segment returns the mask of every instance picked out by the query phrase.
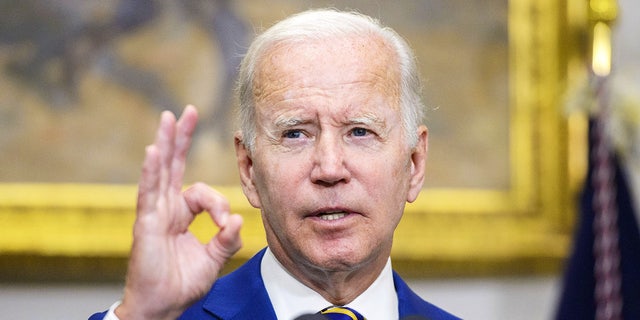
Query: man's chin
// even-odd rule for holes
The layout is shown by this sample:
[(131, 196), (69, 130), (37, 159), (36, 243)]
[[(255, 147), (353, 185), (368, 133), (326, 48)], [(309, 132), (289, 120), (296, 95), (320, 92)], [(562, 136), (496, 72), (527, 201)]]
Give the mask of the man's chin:
[(367, 259), (359, 256), (359, 255), (353, 252), (347, 252), (343, 251), (341, 252), (321, 252), (315, 255), (308, 256), (308, 261), (311, 266), (326, 272), (347, 272), (355, 270), (364, 264)]

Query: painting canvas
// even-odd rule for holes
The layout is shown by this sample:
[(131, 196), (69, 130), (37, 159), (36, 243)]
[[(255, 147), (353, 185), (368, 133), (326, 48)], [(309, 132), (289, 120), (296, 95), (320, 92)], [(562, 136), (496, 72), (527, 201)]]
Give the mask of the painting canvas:
[(202, 181), (216, 185), (236, 185), (238, 181), (232, 142), (235, 106), (233, 90), (239, 60), (254, 34), (289, 14), (309, 8), (328, 6), (356, 10), (378, 18), (404, 36), (416, 52), (423, 80), (430, 140), (427, 188), (478, 188), (505, 189), (509, 187), (509, 117), (507, 1), (419, 0), (389, 1), (225, 1), (193, 0), (177, 1), (129, 0), (84, 1), (76, 0), (2, 1), (0, 14), (0, 182), (20, 182), (130, 184), (137, 182), (145, 145), (151, 143), (160, 112), (168, 109), (178, 114), (186, 103), (196, 105), (202, 117), (189, 158), (187, 182)]

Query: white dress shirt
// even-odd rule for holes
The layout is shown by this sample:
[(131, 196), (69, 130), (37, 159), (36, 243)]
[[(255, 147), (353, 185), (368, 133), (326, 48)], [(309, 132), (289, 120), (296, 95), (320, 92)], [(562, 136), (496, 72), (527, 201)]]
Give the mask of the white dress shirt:
[[(261, 261), (261, 274), (268, 294), (278, 319), (283, 320), (291, 320), (303, 314), (313, 314), (327, 307), (333, 305), (320, 295), (294, 278), (278, 261), (268, 248)], [(372, 285), (353, 301), (345, 306), (355, 309), (368, 320), (386, 320), (399, 318), (397, 295), (395, 291), (390, 258), (382, 271)]]
[[(261, 261), (261, 274), (267, 292), (278, 319), (283, 320), (292, 320), (303, 314), (314, 314), (323, 309), (332, 305), (320, 295), (291, 276), (277, 260), (268, 247)], [(368, 320), (386, 320), (399, 318), (397, 297), (393, 280), (393, 276), (390, 258), (378, 277), (367, 290), (346, 306), (356, 310)], [(121, 302), (116, 302), (109, 310), (103, 320), (119, 320), (114, 311)]]

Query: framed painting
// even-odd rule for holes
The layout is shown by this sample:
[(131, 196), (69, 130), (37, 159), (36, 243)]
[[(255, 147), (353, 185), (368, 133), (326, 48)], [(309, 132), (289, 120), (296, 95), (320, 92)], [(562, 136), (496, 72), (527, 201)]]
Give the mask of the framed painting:
[[(20, 261), (41, 257), (88, 261), (81, 269), (112, 258), (126, 260), (130, 248), (137, 179), (145, 145), (151, 142), (161, 109), (179, 112), (183, 104), (194, 103), (200, 110), (202, 120), (189, 159), (187, 182), (203, 181), (213, 185), (230, 199), (232, 210), (244, 215), (243, 248), (234, 259), (244, 261), (266, 244), (259, 213), (248, 204), (239, 188), (231, 140), (234, 107), (231, 96), (237, 59), (254, 32), (288, 15), (314, 6), (353, 9), (379, 18), (406, 38), (416, 52), (423, 78), (430, 139), (427, 181), (420, 198), (408, 206), (396, 233), (393, 252), (394, 266), (403, 273), (417, 276), (531, 273), (557, 270), (567, 251), (574, 210), (574, 196), (585, 167), (584, 120), (568, 118), (563, 111), (563, 93), (582, 57), (575, 51), (587, 17), (577, 14), (585, 4), (579, 1), (515, 0), (468, 1), (460, 0), (409, 0), (398, 2), (344, 1), (209, 1), (153, 2), (103, 1), (99, 2), (69, 1), (55, 6), (35, 0), (5, 4), (1, 13), (15, 17), (2, 29), (0, 63), (3, 67), (0, 106), (2, 132), (0, 170), (0, 259), (5, 259), (0, 268), (20, 268)], [(191, 229), (204, 241), (216, 231), (207, 218), (198, 218)], [(111, 271), (121, 274), (125, 263), (116, 263)]]

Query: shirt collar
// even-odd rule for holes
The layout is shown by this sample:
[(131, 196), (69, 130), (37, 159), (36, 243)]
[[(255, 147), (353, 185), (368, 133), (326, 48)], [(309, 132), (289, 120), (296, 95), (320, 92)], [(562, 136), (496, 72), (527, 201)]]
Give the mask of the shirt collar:
[[(320, 295), (294, 278), (280, 263), (268, 247), (261, 261), (261, 274), (268, 294), (278, 319), (290, 320), (304, 314), (313, 314), (326, 307), (332, 305)], [(380, 274), (370, 287), (347, 306), (356, 310), (369, 320), (386, 319), (398, 319), (398, 301), (394, 285), (390, 258)]]

